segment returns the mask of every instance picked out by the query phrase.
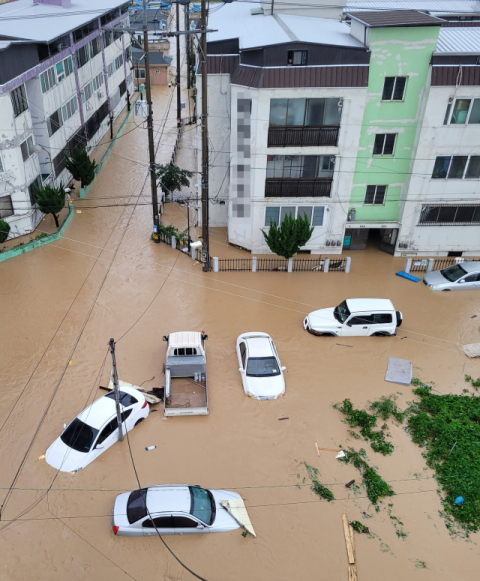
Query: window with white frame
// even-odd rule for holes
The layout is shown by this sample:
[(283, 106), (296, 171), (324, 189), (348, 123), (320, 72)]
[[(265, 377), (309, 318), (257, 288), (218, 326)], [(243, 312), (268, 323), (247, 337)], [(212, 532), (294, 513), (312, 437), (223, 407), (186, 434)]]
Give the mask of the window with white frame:
[(480, 179), (480, 156), (471, 155), (473, 156), (437, 156), (432, 175), (432, 179)]
[(22, 113), (28, 109), (28, 104), (27, 97), (24, 84), (23, 84), (13, 90), (12, 90), (10, 94), (13, 108), (15, 117), (19, 116)]
[(459, 98), (448, 104), (444, 120), (444, 125), (465, 124), (480, 124), (480, 99), (469, 99)]
[(422, 209), (420, 217), (419, 224), (424, 225), (439, 225), (458, 224), (467, 225), (480, 223), (480, 205), (424, 205)]
[(26, 140), (21, 143), (20, 148), (21, 146), (22, 157), (24, 162), (25, 162), (32, 156), (35, 151), (34, 148), (34, 144), (33, 137), (29, 136)]
[(382, 96), (382, 101), (402, 101), (404, 98), (406, 83), (406, 77), (386, 77), (384, 82), (384, 86)]
[(305, 216), (308, 218), (309, 222), (312, 227), (324, 225), (325, 206), (288, 206), (267, 206), (265, 209), (265, 226), (269, 227), (272, 222), (280, 226), (282, 223), (286, 215), (289, 214), (293, 217), (296, 218), (300, 216)]
[(393, 155), (395, 144), (396, 138), (396, 134), (376, 134), (375, 139), (373, 151), (373, 155)]
[(69, 56), (48, 69), (41, 74), (40, 77), (42, 93), (45, 93), (68, 76), (73, 73), (72, 57)]
[(107, 70), (108, 77), (112, 76), (114, 72), (120, 68), (123, 64), (123, 53), (116, 58), (108, 65)]
[(307, 64), (307, 52), (309, 51), (303, 50), (298, 51), (288, 51), (288, 56), (287, 60), (289, 66), (299, 66)]
[(87, 62), (96, 56), (100, 51), (100, 40), (98, 36), (76, 51), (77, 65), (79, 69), (84, 66)]
[(62, 108), (62, 112), (63, 122), (64, 122), (71, 118), (78, 110), (78, 101), (76, 96), (75, 96), (67, 102)]
[(86, 103), (90, 99), (94, 92), (95, 92), (103, 85), (104, 81), (104, 77), (103, 73), (99, 73), (95, 78), (82, 88), (81, 93), (82, 103)]
[(364, 202), (364, 205), (383, 205), (385, 200), (386, 192), (386, 186), (369, 185), (366, 189), (366, 194)]
[(54, 135), (59, 129), (63, 124), (61, 109), (56, 110), (47, 120), (47, 125), (48, 133), (50, 137)]

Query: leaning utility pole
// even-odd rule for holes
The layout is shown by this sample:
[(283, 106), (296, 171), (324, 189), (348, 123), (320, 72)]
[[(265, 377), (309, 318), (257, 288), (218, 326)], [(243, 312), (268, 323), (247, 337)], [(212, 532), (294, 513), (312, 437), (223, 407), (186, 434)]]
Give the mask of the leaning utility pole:
[(158, 235), (159, 231), (159, 213), (157, 193), (157, 186), (155, 170), (155, 151), (153, 129), (153, 120), (150, 77), (149, 54), (147, 17), (146, 6), (146, 0), (143, 0), (143, 21), (144, 43), (145, 60), (146, 80), (146, 95), (148, 111), (147, 124), (149, 151), (149, 165), (153, 212), (153, 222), (154, 230), (153, 235), (156, 243), (160, 243), (160, 239)]
[[(181, 66), (180, 59), (180, 35), (177, 35), (176, 40), (176, 83), (177, 105), (177, 129), (180, 129), (181, 125), (181, 96), (180, 73)], [(177, 33), (180, 32), (180, 4), (178, 1), (176, 4), (176, 29)]]
[(207, 78), (208, 74), (207, 65), (207, 19), (206, 0), (201, 0), (201, 50), (202, 66), (201, 70), (202, 74), (202, 152), (202, 175), (201, 179), (202, 195), (202, 253), (203, 271), (209, 272), (209, 238), (208, 209), (209, 200), (208, 189), (209, 185), (208, 178), (208, 126), (207, 117), (208, 113), (207, 104)]
[(112, 357), (113, 375), (113, 380), (114, 390), (116, 409), (118, 432), (118, 437), (119, 441), (123, 441), (122, 419), (121, 416), (119, 396), (119, 388), (117, 370), (116, 366), (115, 349), (115, 343), (112, 337), (109, 342), (110, 349)]

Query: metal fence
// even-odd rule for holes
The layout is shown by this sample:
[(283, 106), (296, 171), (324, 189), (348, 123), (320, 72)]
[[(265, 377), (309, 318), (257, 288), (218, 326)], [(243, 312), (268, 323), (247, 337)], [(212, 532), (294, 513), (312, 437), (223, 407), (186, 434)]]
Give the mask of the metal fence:
[[(218, 267), (219, 271), (223, 272), (232, 271), (252, 271), (252, 259), (241, 259), (234, 258), (230, 259), (218, 259)], [(210, 258), (210, 265), (212, 269), (212, 258)]]
[[(425, 259), (415, 257), (411, 259), (411, 265), (409, 271), (410, 273), (419, 272), (428, 272), (432, 271), (441, 270), (457, 263), (461, 264), (464, 261), (454, 257), (445, 257), (434, 259)], [(465, 260), (472, 261), (480, 261), (480, 258), (474, 258), (466, 257)]]
[[(252, 271), (261, 272), (288, 272), (288, 260), (281, 258), (236, 258), (226, 259), (218, 258), (218, 272), (225, 272)], [(303, 258), (292, 260), (292, 272), (345, 272), (347, 265), (347, 258), (336, 259), (324, 258)], [(211, 257), (210, 262), (211, 270), (214, 270), (213, 265), (213, 260)]]

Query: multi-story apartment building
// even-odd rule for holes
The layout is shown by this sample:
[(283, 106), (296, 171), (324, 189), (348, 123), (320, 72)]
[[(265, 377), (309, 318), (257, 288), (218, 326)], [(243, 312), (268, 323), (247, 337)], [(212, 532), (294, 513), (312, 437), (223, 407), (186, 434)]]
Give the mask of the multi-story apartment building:
[[(278, 225), (286, 214), (307, 215), (315, 231), (304, 250), (313, 253), (341, 253), (344, 247), (356, 251), (372, 246), (392, 254), (480, 253), (480, 227), (473, 201), (479, 194), (480, 151), (476, 146), (477, 109), (480, 105), (480, 79), (477, 62), (480, 57), (479, 21), (462, 24), (413, 10), (346, 13), (348, 22), (281, 14), (259, 15), (245, 4), (236, 3), (211, 16), (209, 26), (219, 30), (208, 37), (210, 172), (209, 176), (210, 226), (228, 226), (228, 241), (257, 253), (268, 251), (262, 235), (273, 219)], [(476, 226), (461, 232), (454, 224)], [(440, 208), (452, 202), (450, 210)]]
[(326, 246), (341, 253), (343, 236), (367, 91), (369, 55), (363, 44), (351, 36), (347, 24), (331, 20), (290, 15), (253, 16), (245, 3), (234, 3), (216, 14), (214, 28), (219, 30), (208, 37), (209, 90), (209, 137), (211, 144), (209, 186), (211, 226), (228, 226), (229, 241), (255, 252), (269, 252), (261, 232), (273, 221), (280, 223), (287, 213), (307, 216), (315, 231), (305, 249), (315, 253), (323, 253)]
[(11, 237), (32, 232), (41, 218), (41, 214), (35, 207), (35, 187), (47, 183), (66, 183), (70, 177), (64, 166), (65, 154), (72, 155), (77, 144), (91, 151), (109, 129), (110, 125), (125, 106), (129, 95), (134, 91), (131, 58), (130, 36), (120, 28), (128, 25), (128, 4), (119, 0), (104, 0), (101, 9), (93, 10), (89, 0), (78, 0), (72, 5), (70, 0), (18, 0), (0, 7), (0, 124), (2, 128), (0, 140), (0, 216), (11, 224)]

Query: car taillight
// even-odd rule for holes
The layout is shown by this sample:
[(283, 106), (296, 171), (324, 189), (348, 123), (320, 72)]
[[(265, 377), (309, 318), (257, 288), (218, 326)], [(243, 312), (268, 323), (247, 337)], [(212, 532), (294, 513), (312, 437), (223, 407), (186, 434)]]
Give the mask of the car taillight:
[(118, 533), (119, 527), (117, 526), (113, 526), (113, 531), (115, 535)]
[(141, 409), (144, 409), (147, 405), (148, 403), (146, 399), (144, 403), (145, 404), (143, 404)]

